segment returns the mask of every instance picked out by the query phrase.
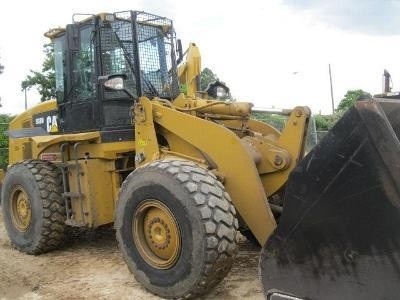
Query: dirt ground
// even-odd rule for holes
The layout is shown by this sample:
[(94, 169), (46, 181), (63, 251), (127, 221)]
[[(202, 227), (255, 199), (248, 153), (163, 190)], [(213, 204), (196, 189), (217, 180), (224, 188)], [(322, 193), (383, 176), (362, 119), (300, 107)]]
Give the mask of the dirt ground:
[[(61, 249), (44, 255), (36, 256), (25, 255), (11, 247), (10, 243), (5, 230), (2, 217), (0, 212), (0, 299), (138, 299), (155, 300), (160, 298), (145, 291), (135, 280), (125, 264), (119, 252), (114, 235), (114, 231), (110, 228), (104, 228), (89, 232), (80, 232), (69, 237)], [(259, 253), (259, 249), (242, 237), (240, 244), (240, 251), (236, 262), (228, 277), (224, 280), (203, 299), (263, 299), (257, 268)]]

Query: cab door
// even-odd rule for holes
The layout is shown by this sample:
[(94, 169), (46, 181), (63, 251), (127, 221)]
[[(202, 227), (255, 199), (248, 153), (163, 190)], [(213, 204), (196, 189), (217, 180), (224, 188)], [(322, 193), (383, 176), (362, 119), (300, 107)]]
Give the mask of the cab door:
[(97, 82), (96, 58), (95, 47), (96, 33), (94, 24), (90, 23), (74, 24), (67, 27), (68, 44), (67, 67), (67, 85), (65, 93), (64, 101), (59, 102), (60, 126), (63, 132), (68, 133), (98, 130), (100, 126), (100, 115), (98, 99)]

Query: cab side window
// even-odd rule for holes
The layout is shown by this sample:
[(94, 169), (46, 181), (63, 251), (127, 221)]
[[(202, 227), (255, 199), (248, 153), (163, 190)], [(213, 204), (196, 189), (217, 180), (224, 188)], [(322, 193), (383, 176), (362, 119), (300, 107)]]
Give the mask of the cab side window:
[(72, 61), (73, 75), (73, 84), (71, 85), (75, 87), (75, 96), (76, 100), (80, 101), (88, 99), (92, 99), (96, 97), (95, 65), (94, 48), (94, 30), (93, 26), (88, 26), (80, 29), (80, 41), (79, 50), (73, 53)]
[(64, 102), (64, 95), (66, 83), (65, 84), (66, 79), (65, 72), (65, 41), (66, 37), (67, 36), (63, 35), (54, 39), (54, 48), (55, 70), (56, 91), (56, 95), (57, 101), (61, 103)]

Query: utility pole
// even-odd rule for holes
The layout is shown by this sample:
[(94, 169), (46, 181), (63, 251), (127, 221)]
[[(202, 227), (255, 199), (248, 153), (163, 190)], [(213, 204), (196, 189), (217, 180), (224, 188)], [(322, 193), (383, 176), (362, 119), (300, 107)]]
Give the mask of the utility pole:
[(329, 63), (329, 70), (330, 86), (331, 99), (332, 107), (332, 113), (334, 113), (334, 99), (333, 92), (332, 77), (331, 70), (331, 66)]
[(25, 97), (25, 110), (27, 110), (27, 91), (25, 87), (24, 91)]

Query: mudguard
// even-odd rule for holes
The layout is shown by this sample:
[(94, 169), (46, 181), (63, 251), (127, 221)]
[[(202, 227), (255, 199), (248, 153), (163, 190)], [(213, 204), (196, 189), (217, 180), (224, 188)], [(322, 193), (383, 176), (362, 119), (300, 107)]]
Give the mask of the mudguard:
[(345, 114), (325, 137), (299, 164), (290, 175), (287, 185), (283, 212), (278, 226), (263, 248), (260, 259), (260, 272), (264, 293), (267, 299), (400, 299), (400, 100), (373, 99), (368, 101), (359, 101), (351, 108)]

